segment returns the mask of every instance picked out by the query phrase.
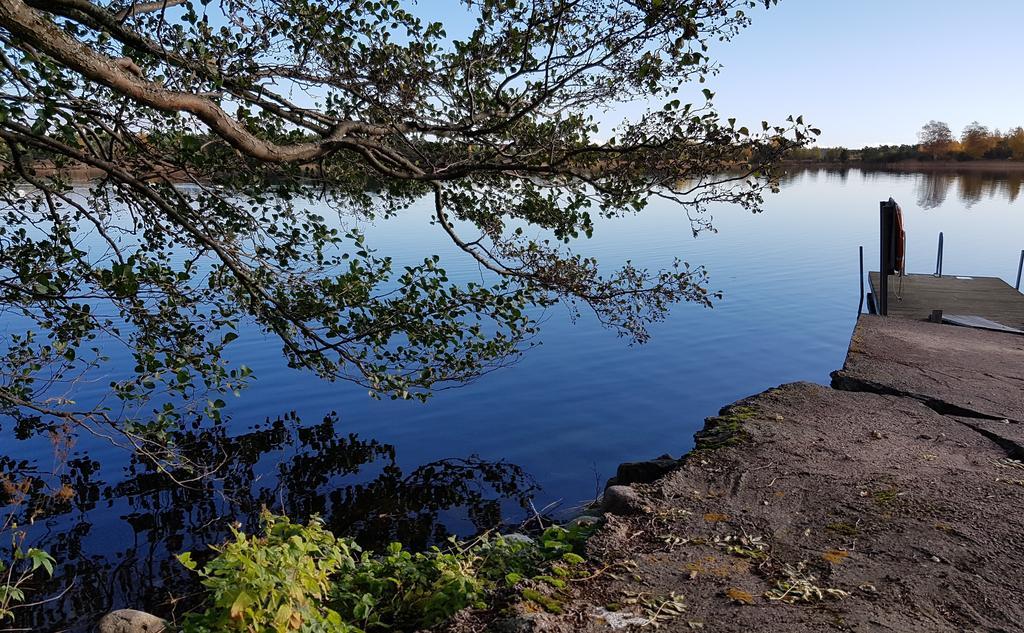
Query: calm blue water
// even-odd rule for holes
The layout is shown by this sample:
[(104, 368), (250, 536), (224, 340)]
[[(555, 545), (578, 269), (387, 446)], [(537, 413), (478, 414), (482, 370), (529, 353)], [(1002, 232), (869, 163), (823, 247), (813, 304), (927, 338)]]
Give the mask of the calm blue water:
[[(177, 572), (168, 555), (223, 537), (223, 523), (237, 513), (255, 512), (261, 502), (300, 513), (341, 508), (357, 518), (334, 517), (335, 528), (357, 531), (370, 542), (398, 534), (415, 542), (437, 537), (441, 528), (466, 533), (503, 511), (505, 520), (519, 520), (525, 512), (492, 484), (465, 475), (502, 460), (525, 472), (502, 474), (539, 509), (554, 503), (553, 512), (567, 512), (595, 496), (620, 462), (686, 452), (704, 419), (729, 402), (784, 382), (802, 380), (828, 384), (829, 372), (841, 366), (858, 308), (858, 246), (865, 245), (868, 268), (877, 268), (878, 201), (893, 196), (905, 209), (908, 271), (932, 272), (938, 231), (945, 231), (945, 273), (999, 276), (1013, 284), (1024, 236), (1024, 205), (1018, 197), (1021, 177), (809, 171), (794, 174), (756, 215), (731, 207), (712, 208), (717, 231), (693, 238), (684, 214), (661, 202), (639, 216), (600, 222), (593, 237), (576, 248), (612, 267), (627, 259), (655, 269), (677, 257), (709, 268), (712, 288), (725, 293), (713, 310), (682, 304), (652, 330), (651, 343), (631, 347), (586, 314), (573, 323), (562, 309), (548, 310), (539, 343), (518, 363), (467, 386), (439, 393), (426, 404), (370, 400), (365, 391), (347, 383), (329, 383), (284, 365), (276, 342), (251, 332), (233, 344), (232, 360), (252, 366), (259, 379), (228, 406), (233, 420), (228, 435), (244, 438), (230, 448), (246, 458), (229, 476), (263, 495), (243, 503), (216, 499), (205, 489), (182, 493), (146, 480), (120, 449), (83, 437), (73, 457), (88, 460), (89, 501), (76, 501), (72, 511), (56, 513), (32, 532), (37, 542), (76, 563), (63, 571), (97, 584), (88, 592), (75, 591), (32, 617), (34, 623), (57, 622), (79, 627), (97, 612), (123, 605), (161, 609), (172, 589), (157, 596), (138, 587), (162, 585)], [(426, 204), (394, 219), (363, 226), (369, 244), (403, 264), (437, 252), (453, 280), (479, 278), (479, 270), (428, 223), (430, 209)], [(452, 482), (416, 468), (434, 461), (479, 456), (451, 477), (470, 482), (465, 495), (433, 502)], [(37, 442), (13, 440), (9, 427), (0, 426), (4, 454), (50, 464), (53, 451)], [(332, 429), (341, 439), (355, 433), (361, 440), (343, 441), (340, 447), (323, 438), (298, 435), (336, 411)], [(421, 487), (385, 508), (375, 503), (409, 482)], [(274, 433), (263, 423), (293, 411), (302, 422), (287, 422)], [(414, 517), (413, 537), (389, 524), (397, 516)]]
[[(250, 339), (242, 353), (261, 380), (232, 407), (237, 414), (263, 415), (286, 403), (310, 418), (338, 410), (347, 429), (395, 444), (410, 465), (469, 452), (522, 465), (544, 487), (537, 497), (538, 507), (557, 500), (570, 507), (594, 496), (594, 479), (610, 477), (619, 462), (688, 451), (695, 430), (724, 404), (783, 382), (801, 380), (827, 383), (829, 372), (841, 366), (859, 303), (857, 247), (865, 244), (869, 266), (877, 257), (878, 201), (892, 195), (906, 209), (908, 271), (932, 271), (938, 231), (946, 231), (944, 272), (999, 276), (1013, 283), (1019, 251), (1024, 247), (1024, 205), (997, 186), (986, 189), (975, 203), (954, 185), (945, 203), (925, 211), (918, 202), (923, 187), (935, 185), (920, 175), (866, 175), (854, 170), (845, 177), (811, 170), (796, 177), (756, 215), (730, 207), (714, 208), (716, 233), (694, 238), (679, 211), (664, 203), (638, 216), (601, 223), (582, 249), (613, 265), (627, 258), (650, 267), (668, 265), (674, 256), (709, 267), (713, 287), (726, 294), (712, 311), (686, 304), (678, 306), (666, 322), (654, 325), (652, 342), (632, 347), (585, 315), (573, 324), (561, 310), (549, 311), (539, 345), (520, 362), (466, 387), (437, 394), (428, 404), (370, 401), (360, 388), (324, 383), (283, 367), (263, 341)], [(398, 219), (367, 227), (368, 242), (386, 253), (406, 254), (412, 262), (431, 252), (440, 252), (453, 278), (474, 276), (478, 270), (447, 243), (444, 234), (425, 223), (430, 211), (425, 206)]]

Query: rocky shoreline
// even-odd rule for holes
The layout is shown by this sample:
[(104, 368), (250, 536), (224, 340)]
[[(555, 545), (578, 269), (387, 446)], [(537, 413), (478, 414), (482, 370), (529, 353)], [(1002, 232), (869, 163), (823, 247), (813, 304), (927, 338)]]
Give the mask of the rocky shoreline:
[[(600, 578), (550, 597), (559, 600), (559, 614), (524, 605), (513, 629), (523, 631), (593, 631), (658, 629), (672, 631), (1024, 631), (1024, 568), (1019, 559), (1024, 547), (1024, 431), (1024, 337), (944, 325), (861, 316), (844, 367), (833, 374), (832, 387), (803, 383), (786, 384), (727, 406), (696, 435), (696, 446), (666, 474), (649, 483), (610, 487), (605, 496), (605, 523), (588, 545)], [(626, 472), (650, 472), (667, 464), (662, 457), (647, 468), (630, 464)]]

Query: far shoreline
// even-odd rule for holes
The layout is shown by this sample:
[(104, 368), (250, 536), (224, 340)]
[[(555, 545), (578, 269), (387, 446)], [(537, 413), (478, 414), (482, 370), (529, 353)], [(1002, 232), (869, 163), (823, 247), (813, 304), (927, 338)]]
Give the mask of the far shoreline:
[(783, 167), (794, 168), (855, 169), (881, 171), (917, 172), (973, 172), (996, 173), (1024, 173), (1024, 161), (1002, 160), (986, 160), (964, 161), (948, 160), (930, 161), (910, 160), (878, 163), (874, 162), (852, 161), (841, 162), (823, 161), (806, 161), (786, 160), (781, 163)]
[[(924, 173), (935, 172), (958, 173), (1016, 174), (1024, 172), (1024, 161), (987, 159), (967, 161), (945, 160), (928, 161), (914, 160), (907, 160), (891, 162), (867, 162), (856, 160), (844, 161), (797, 160), (787, 159), (777, 163), (780, 167), (788, 169), (859, 169), (863, 171), (883, 171), (913, 173)], [(35, 166), (35, 174), (42, 177), (62, 176), (72, 185), (86, 185), (103, 179), (107, 175), (103, 170), (89, 166), (77, 165), (57, 169), (47, 166)], [(177, 175), (170, 175), (169, 179), (174, 182), (184, 184), (192, 181)]]

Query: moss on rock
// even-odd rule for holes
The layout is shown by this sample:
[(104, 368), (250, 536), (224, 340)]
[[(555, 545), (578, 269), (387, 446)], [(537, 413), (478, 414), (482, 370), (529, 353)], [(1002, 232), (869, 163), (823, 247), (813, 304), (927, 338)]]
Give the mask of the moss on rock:
[(754, 407), (745, 405), (735, 405), (723, 408), (718, 416), (706, 418), (704, 428), (695, 435), (695, 451), (701, 451), (714, 450), (742, 443), (749, 439), (749, 433), (743, 428), (746, 422), (754, 418), (759, 414), (759, 410)]

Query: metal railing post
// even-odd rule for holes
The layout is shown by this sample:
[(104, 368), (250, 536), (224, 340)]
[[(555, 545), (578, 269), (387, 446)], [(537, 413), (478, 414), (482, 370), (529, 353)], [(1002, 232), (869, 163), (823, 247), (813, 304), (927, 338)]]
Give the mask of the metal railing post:
[(937, 254), (936, 268), (934, 276), (938, 277), (942, 277), (943, 251), (943, 241), (944, 239), (943, 232), (939, 232)]
[(1021, 253), (1018, 268), (1016, 282), (1015, 287), (1019, 292), (1022, 278), (1022, 272), (1024, 272), (1024, 250), (1022, 250)]
[(865, 295), (864, 280), (864, 247), (860, 245), (859, 250), (860, 274), (860, 299), (858, 311), (858, 315), (863, 313)]

